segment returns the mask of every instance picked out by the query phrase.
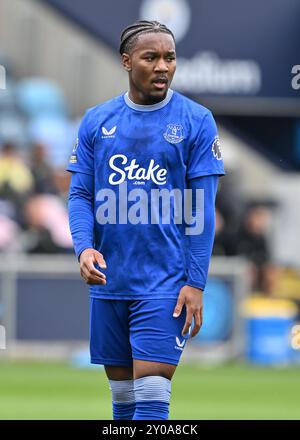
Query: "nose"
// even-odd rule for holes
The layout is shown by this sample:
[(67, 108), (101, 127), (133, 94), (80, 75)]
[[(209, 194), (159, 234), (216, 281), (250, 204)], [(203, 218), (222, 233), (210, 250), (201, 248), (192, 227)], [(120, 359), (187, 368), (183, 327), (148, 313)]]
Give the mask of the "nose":
[(166, 62), (163, 58), (160, 58), (157, 63), (156, 62), (155, 69), (153, 69), (157, 72), (167, 72), (168, 70), (168, 66)]

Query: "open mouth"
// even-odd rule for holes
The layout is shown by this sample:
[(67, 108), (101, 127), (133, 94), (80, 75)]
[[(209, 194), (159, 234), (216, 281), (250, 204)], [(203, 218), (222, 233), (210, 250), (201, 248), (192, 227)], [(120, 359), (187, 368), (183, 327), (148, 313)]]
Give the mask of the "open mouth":
[(168, 82), (167, 78), (155, 78), (157, 79), (153, 80), (153, 85), (158, 89), (163, 89), (167, 86)]

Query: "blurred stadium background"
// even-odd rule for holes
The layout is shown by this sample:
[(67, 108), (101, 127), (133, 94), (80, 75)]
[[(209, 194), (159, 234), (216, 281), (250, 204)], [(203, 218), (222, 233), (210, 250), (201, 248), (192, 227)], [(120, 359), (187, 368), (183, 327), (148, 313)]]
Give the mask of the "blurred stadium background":
[(109, 390), (102, 367), (90, 367), (88, 352), (88, 291), (80, 279), (69, 232), (66, 203), (70, 176), (64, 170), (77, 135), (78, 125), (84, 110), (127, 90), (127, 78), (120, 65), (117, 49), (120, 32), (128, 23), (140, 18), (156, 19), (169, 25), (177, 37), (178, 68), (173, 87), (210, 108), (215, 115), (219, 128), (227, 176), (221, 180), (216, 207), (216, 237), (207, 290), (204, 299), (204, 323), (199, 335), (189, 342), (175, 377), (171, 419), (300, 418), (299, 383), (300, 353), (300, 205), (300, 113), (299, 0), (273, 0), (245, 2), (228, 0), (224, 3), (214, 0), (109, 0), (0, 0), (0, 89), (0, 419), (87, 418), (109, 419), (111, 415)]

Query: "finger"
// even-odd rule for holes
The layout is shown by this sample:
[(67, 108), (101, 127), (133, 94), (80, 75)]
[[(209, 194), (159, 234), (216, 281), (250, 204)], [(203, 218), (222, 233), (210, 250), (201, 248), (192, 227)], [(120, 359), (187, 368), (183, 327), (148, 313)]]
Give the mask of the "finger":
[(189, 329), (192, 323), (192, 318), (193, 314), (189, 311), (187, 311), (186, 319), (185, 322), (182, 332), (182, 336), (185, 336)]
[(87, 284), (90, 285), (96, 285), (94, 284), (100, 285), (104, 285), (106, 284), (106, 280), (98, 277), (90, 276), (86, 281)]
[(87, 284), (106, 284), (106, 279), (98, 276), (96, 275), (92, 275), (89, 271), (85, 270), (81, 270), (81, 275), (84, 280)]
[(182, 298), (180, 297), (179, 297), (173, 313), (173, 317), (176, 317), (180, 316), (184, 302)]
[(93, 267), (95, 266), (88, 267), (84, 265), (81, 270), (81, 273), (85, 280), (87, 280), (91, 278), (92, 277), (94, 277), (95, 280), (97, 278), (105, 280), (106, 278), (105, 274), (104, 274)]
[(194, 314), (194, 324), (193, 329), (190, 336), (191, 338), (195, 336), (199, 331), (201, 327), (201, 310), (200, 310)]
[(95, 276), (98, 277), (106, 279), (106, 275), (98, 270), (93, 266), (89, 268), (89, 272), (90, 274)]
[(95, 267), (92, 260), (86, 261), (83, 265), (82, 269), (86, 272), (91, 274), (94, 275), (104, 278), (106, 278), (105, 274), (104, 274), (97, 269)]
[(99, 253), (95, 254), (95, 259), (99, 266), (100, 267), (104, 269), (106, 269), (107, 268), (106, 263), (104, 259), (102, 254), (101, 253), (97, 254)]

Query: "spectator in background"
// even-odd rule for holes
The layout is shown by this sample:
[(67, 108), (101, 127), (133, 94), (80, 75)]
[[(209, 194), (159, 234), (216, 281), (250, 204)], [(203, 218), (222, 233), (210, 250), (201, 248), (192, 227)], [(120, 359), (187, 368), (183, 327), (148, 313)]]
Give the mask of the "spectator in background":
[(54, 175), (53, 170), (46, 158), (47, 154), (45, 147), (41, 144), (33, 144), (31, 152), (31, 169), (33, 177), (34, 183), (34, 193), (39, 194), (41, 193), (56, 194), (58, 193), (58, 189), (54, 182)]
[(231, 170), (224, 181), (220, 181), (216, 201), (215, 230), (215, 238), (213, 251), (213, 255), (224, 256), (233, 256), (237, 255), (236, 238), (240, 225), (243, 212), (243, 197), (240, 191), (239, 176), (234, 170)]
[(242, 223), (236, 239), (237, 247), (237, 254), (245, 256), (251, 263), (251, 286), (253, 291), (260, 291), (268, 294), (272, 292), (273, 284), (271, 280), (275, 278), (271, 276), (273, 269), (271, 261), (270, 249), (267, 234), (270, 222), (270, 211), (267, 206), (262, 203), (251, 203), (247, 208), (244, 219)]
[(231, 230), (225, 223), (225, 219), (218, 208), (216, 208), (215, 215), (215, 237), (213, 251), (213, 256), (232, 256), (236, 255), (237, 250), (236, 249), (236, 238), (234, 234)]
[(17, 223), (7, 216), (1, 213), (1, 205), (0, 207), (0, 252), (20, 251), (22, 248), (21, 240), (15, 239), (22, 233)]
[[(216, 208), (223, 222), (222, 235), (231, 236), (235, 236), (238, 231), (244, 211), (244, 198), (240, 190), (240, 175), (234, 170), (230, 170), (225, 179), (220, 181), (220, 183), (216, 199)], [(231, 255), (235, 252), (230, 249), (224, 255)]]
[(73, 253), (73, 248), (71, 236), (68, 225), (68, 219), (66, 207), (60, 198), (54, 195), (44, 194), (42, 195), (36, 195), (29, 199), (25, 206), (25, 217), (28, 229), (27, 234), (27, 251), (30, 253)]
[(6, 199), (19, 201), (20, 197), (28, 194), (33, 188), (33, 177), (29, 167), (26, 165), (18, 154), (15, 146), (11, 143), (6, 143), (2, 148), (0, 159), (0, 197)]
[(9, 214), (10, 218), (22, 225), (23, 221), (22, 211), (23, 213), (23, 205), (33, 189), (33, 177), (29, 167), (24, 162), (19, 155), (13, 143), (7, 143), (3, 145), (0, 157), (0, 197), (2, 209), (1, 208), (0, 213), (4, 211)]
[(45, 157), (45, 150), (43, 146), (37, 144), (33, 146), (31, 157), (31, 169), (22, 159), (12, 143), (6, 143), (2, 149), (0, 158), (0, 251), (4, 252), (10, 250), (25, 251), (31, 253), (65, 253), (72, 252), (72, 242), (68, 224), (67, 209), (54, 182), (53, 171)]

